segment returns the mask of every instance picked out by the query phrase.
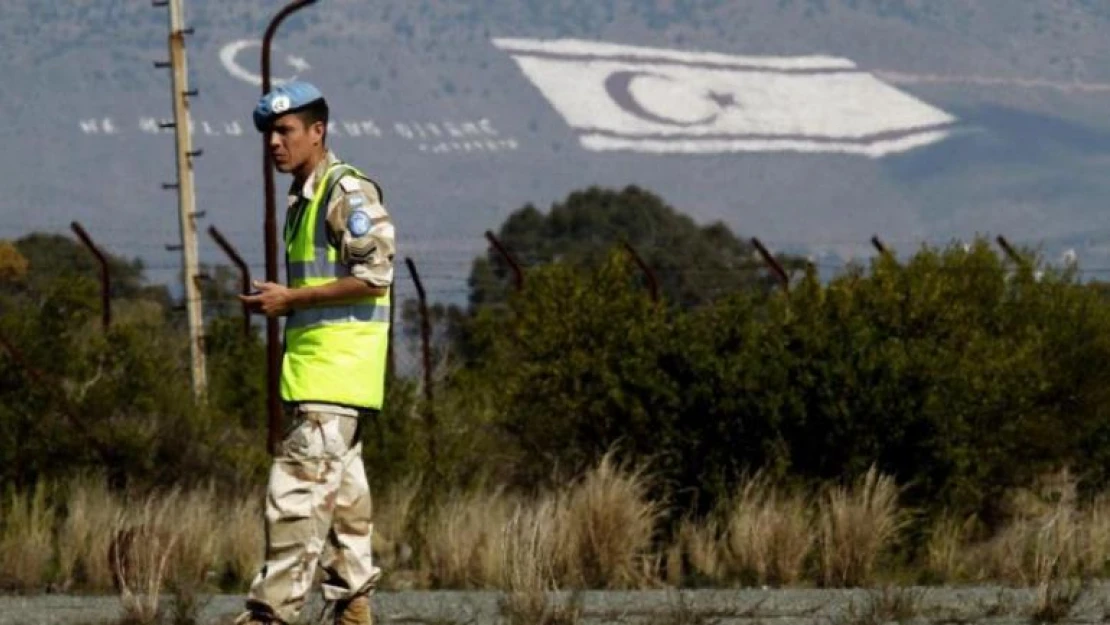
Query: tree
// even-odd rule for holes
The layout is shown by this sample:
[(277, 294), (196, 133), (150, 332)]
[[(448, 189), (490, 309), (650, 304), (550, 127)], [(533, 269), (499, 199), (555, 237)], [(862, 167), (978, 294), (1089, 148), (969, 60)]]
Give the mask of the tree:
[[(732, 292), (751, 291), (762, 296), (779, 287), (749, 242), (740, 238), (721, 222), (700, 226), (653, 193), (633, 185), (620, 190), (593, 187), (572, 193), (544, 214), (530, 203), (511, 214), (501, 226), (497, 236), (525, 269), (525, 286), (529, 285), (528, 271), (557, 262), (576, 269), (591, 270), (601, 267), (612, 251), (627, 243), (638, 253), (655, 276), (662, 299), (670, 306), (686, 309), (704, 306)], [(486, 346), (471, 333), (470, 324), (481, 309), (502, 307), (513, 288), (512, 269), (506, 260), (491, 246), (487, 253), (473, 260), (469, 280), (469, 311), (453, 305), (430, 310), (439, 353), (448, 345), (464, 364), (482, 359)], [(414, 301), (403, 303), (401, 319), (406, 337), (418, 336), (419, 319)], [(791, 272), (807, 265), (805, 259), (783, 255), (777, 260)], [(647, 277), (637, 269), (632, 279), (643, 289), (647, 289)]]
[(0, 241), (0, 283), (11, 283), (15, 284), (20, 283), (25, 279), (28, 267), (28, 261), (10, 241)]
[[(207, 404), (195, 405), (191, 396), (188, 367), (188, 335), (174, 318), (165, 287), (146, 285), (141, 263), (108, 256), (113, 285), (113, 319), (107, 331), (100, 326), (99, 274), (92, 256), (81, 246), (62, 236), (33, 234), (20, 239), (3, 257), (6, 266), (20, 268), (19, 258), (26, 256), (26, 279), (21, 283), (0, 281), (0, 330), (19, 355), (0, 350), (0, 482), (24, 486), (44, 478), (61, 478), (89, 468), (105, 471), (113, 484), (150, 484), (214, 478), (226, 484), (260, 471), (266, 461), (260, 424), (264, 415), (262, 349), (257, 336), (244, 336), (238, 316), (210, 319), (209, 363), (216, 380)], [(228, 278), (218, 271), (212, 289), (227, 289)]]
[(620, 445), (622, 453), (641, 459), (669, 447), (673, 432), (673, 411), (679, 392), (660, 363), (667, 347), (668, 309), (654, 303), (632, 283), (636, 270), (624, 255), (614, 251), (599, 267), (584, 270), (559, 261), (535, 270), (527, 295), (510, 297), (510, 315), (498, 315), (488, 308), (479, 313), (472, 328), (482, 343), (490, 345), (487, 356), (473, 366), (474, 382), (484, 379), (496, 399), (498, 424), (511, 437), (520, 456), (514, 464), (517, 481), (529, 485), (572, 477), (593, 464), (614, 445)]
[[(765, 291), (774, 287), (775, 283), (749, 243), (739, 238), (722, 222), (701, 226), (653, 193), (636, 186), (629, 186), (619, 191), (594, 187), (571, 193), (564, 201), (554, 204), (546, 215), (530, 204), (510, 214), (497, 235), (504, 245), (513, 251), (523, 265), (532, 266), (560, 260), (577, 267), (598, 267), (613, 247), (625, 241), (638, 252), (657, 277), (662, 298), (680, 307), (693, 307), (713, 301), (727, 293), (750, 288)], [(474, 260), (469, 282), (471, 308), (504, 301), (512, 273), (508, 263), (491, 248), (486, 255)], [(785, 257), (779, 260), (790, 269), (804, 266), (803, 259)]]
[[(27, 289), (31, 291), (42, 291), (48, 282), (61, 278), (82, 276), (95, 280), (99, 280), (99, 267), (95, 258), (82, 244), (68, 237), (56, 234), (32, 233), (15, 241), (15, 247), (27, 262)], [(111, 284), (111, 297), (116, 298), (140, 298), (153, 300), (166, 305), (170, 299), (167, 289), (160, 285), (146, 285), (143, 274), (144, 264), (137, 258), (131, 260), (106, 252)]]
[(967, 248), (923, 249), (903, 264), (886, 255), (823, 284), (812, 271), (795, 288), (766, 297), (747, 290), (693, 310), (660, 306), (630, 284), (636, 268), (620, 253), (599, 269), (582, 270), (561, 261), (536, 269), (525, 292), (509, 296), (505, 312), (483, 307), (472, 329), (476, 338), (491, 346), (458, 391), (482, 387), (494, 398), (491, 411), (519, 454), (504, 469), (526, 484), (591, 465), (613, 444), (634, 459), (648, 459), (679, 510), (710, 510), (743, 474), (756, 470), (811, 483), (856, 476), (874, 464), (906, 486), (906, 502), (934, 513), (947, 509), (977, 514), (988, 523), (1003, 519), (1006, 493), (1029, 484), (1039, 475), (1067, 466), (1084, 479), (1084, 487), (1097, 491), (1110, 481), (1107, 373), (1101, 364), (1110, 360), (1110, 311), (1097, 291), (1077, 282), (1073, 272), (1014, 268), (992, 251), (987, 240)]

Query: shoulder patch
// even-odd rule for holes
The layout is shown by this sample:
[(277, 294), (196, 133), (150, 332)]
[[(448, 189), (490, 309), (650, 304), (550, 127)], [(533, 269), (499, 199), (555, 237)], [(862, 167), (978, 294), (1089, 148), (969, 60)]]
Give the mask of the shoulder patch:
[(360, 194), (353, 194), (346, 197), (346, 202), (349, 209), (353, 211), (358, 210), (364, 207), (366, 203), (364, 196)]
[(369, 214), (364, 210), (360, 208), (352, 211), (348, 217), (347, 222), (347, 229), (351, 236), (355, 238), (360, 238), (368, 234), (372, 226), (372, 220)]
[(340, 179), (339, 184), (344, 191), (348, 193), (355, 193), (361, 191), (361, 187), (357, 177), (348, 175)]

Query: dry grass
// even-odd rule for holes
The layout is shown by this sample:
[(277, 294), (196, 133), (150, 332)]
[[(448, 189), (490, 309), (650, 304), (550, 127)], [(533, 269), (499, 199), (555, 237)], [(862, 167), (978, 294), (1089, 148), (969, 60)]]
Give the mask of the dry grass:
[(167, 497), (149, 497), (136, 508), (122, 514), (117, 519), (113, 530), (114, 540), (109, 555), (126, 620), (135, 623), (155, 623), (161, 616), (161, 594), (171, 568), (171, 558), (176, 549), (180, 537), (172, 522), (173, 493)]
[(544, 498), (528, 506), (517, 506), (509, 518), (501, 535), (502, 550), (501, 587), (506, 591), (499, 604), (501, 615), (509, 625), (572, 625), (581, 621), (581, 604), (576, 595), (561, 603), (552, 596), (557, 587), (553, 565), (560, 551), (558, 526), (561, 520), (561, 505), (553, 498)]
[(1110, 495), (1102, 494), (1094, 499), (1090, 506), (1079, 511), (1076, 521), (1077, 529), (1077, 541), (1082, 546), (1077, 552), (1077, 572), (1084, 577), (1105, 577), (1110, 563)]
[(974, 516), (961, 520), (950, 515), (945, 515), (938, 520), (930, 532), (925, 551), (925, 569), (933, 578), (948, 581), (962, 579), (966, 573), (966, 550), (970, 531), (975, 521)]
[(635, 588), (649, 582), (653, 575), (652, 541), (661, 508), (647, 499), (648, 484), (640, 472), (622, 470), (607, 457), (594, 469), (570, 486), (544, 497), (528, 501), (507, 495), (497, 489), (475, 491), (454, 496), (437, 508), (425, 524), (421, 561), (435, 587), (494, 588), (505, 581), (507, 536), (515, 536), (524, 514), (533, 514), (542, 509), (547, 517), (543, 539), (551, 560), (545, 564), (554, 580), (562, 586)]
[(650, 570), (652, 541), (662, 512), (661, 506), (648, 499), (649, 484), (643, 472), (623, 469), (613, 462), (611, 455), (605, 455), (597, 467), (568, 489), (561, 499), (565, 509), (557, 516), (564, 521), (559, 529), (561, 548), (557, 555), (561, 581), (571, 586), (594, 588), (633, 588), (651, 583), (654, 576)]
[(122, 512), (122, 505), (119, 499), (109, 491), (102, 477), (83, 476), (68, 482), (66, 490), (68, 497), (65, 503), (66, 512), (57, 537), (58, 565), (58, 581), (64, 589), (75, 585), (86, 588), (101, 590), (113, 588), (113, 580), (108, 555), (116, 520)]
[(850, 488), (839, 486), (830, 488), (820, 502), (819, 517), (821, 568), (821, 582), (827, 586), (857, 586), (866, 584), (873, 580), (878, 559), (891, 546), (906, 523), (904, 514), (898, 507), (898, 488), (892, 478), (882, 475), (873, 467)]
[(221, 557), (221, 532), (226, 526), (223, 502), (212, 486), (185, 492), (175, 489), (162, 493), (153, 493), (133, 503), (128, 510), (117, 517), (110, 554), (110, 562), (125, 613), (130, 621), (138, 623), (153, 623), (160, 618), (160, 598), (166, 590), (172, 591), (177, 620), (187, 620), (199, 607), (199, 594), (210, 586), (223, 561)]
[[(228, 509), (217, 495), (212, 485), (205, 488), (177, 493), (171, 508), (172, 523), (179, 526), (178, 550), (175, 556), (173, 578), (175, 582), (196, 586), (210, 582), (212, 574), (217, 570), (221, 561), (221, 533), (226, 530), (227, 521), (226, 514)], [(256, 527), (260, 525), (260, 517), (256, 517)]]
[(1031, 488), (1016, 491), (1009, 498), (1011, 520), (988, 539), (977, 544), (970, 544), (965, 541), (959, 555), (953, 558), (957, 569), (949, 579), (959, 578), (974, 581), (999, 581), (1017, 585), (1043, 588), (1069, 578), (1087, 578), (1104, 576), (1110, 561), (1110, 500), (1106, 494), (1097, 497), (1086, 505), (1080, 505), (1077, 494), (1077, 483), (1065, 470), (1044, 477)]
[(722, 532), (717, 522), (712, 519), (700, 522), (687, 518), (680, 523), (677, 533), (677, 539), (668, 550), (666, 581), (672, 586), (680, 586), (690, 574), (697, 580), (716, 584), (724, 580), (727, 573), (726, 557), (722, 548)]
[(408, 552), (411, 547), (406, 540), (414, 516), (416, 499), (420, 493), (421, 476), (413, 475), (392, 485), (380, 495), (373, 493), (373, 544), (375, 555), (385, 567), (396, 568), (407, 563), (412, 554)]
[(492, 492), (471, 492), (454, 497), (434, 511), (427, 524), (424, 540), (423, 561), (430, 579), (435, 587), (468, 588), (488, 588), (496, 586), (503, 560), (501, 532), (512, 516), (514, 504), (511, 498), (496, 490)]
[[(883, 580), (878, 565), (897, 542), (906, 514), (897, 505), (898, 489), (892, 480), (873, 470), (848, 487), (827, 488), (811, 498), (796, 494), (759, 477), (741, 483), (719, 513), (706, 519), (685, 518), (668, 544), (654, 542), (663, 506), (648, 499), (649, 482), (643, 473), (619, 467), (608, 456), (591, 471), (562, 488), (527, 499), (491, 487), (461, 493), (432, 505), (428, 514), (418, 519), (416, 482), (403, 483), (376, 498), (374, 547), (388, 580), (405, 580), (408, 588), (495, 588), (510, 591), (508, 611), (529, 614), (528, 601), (538, 602), (535, 588), (640, 588), (657, 586), (661, 575), (671, 586), (746, 584), (856, 586)], [(13, 590), (111, 591), (119, 581), (133, 604), (150, 591), (188, 596), (211, 586), (244, 589), (260, 566), (263, 553), (262, 498), (259, 494), (228, 499), (210, 488), (156, 493), (132, 501), (109, 491), (102, 479), (83, 477), (58, 487), (48, 486), (7, 494), (0, 504), (0, 583)], [(1075, 495), (1074, 480), (1055, 479), (1050, 487), (1015, 493), (1011, 505), (1012, 520), (985, 540), (974, 541), (972, 519), (941, 518), (930, 533), (917, 566), (936, 582), (993, 581), (1048, 589), (1066, 579), (1103, 576), (1110, 560), (1110, 493), (1082, 505)], [(108, 554), (115, 538), (122, 579), (113, 579)], [(409, 544), (418, 545), (415, 562), (401, 555)]]
[(1059, 576), (1073, 569), (1076, 543), (1073, 519), (1068, 512), (1058, 516), (1017, 521), (1004, 528), (992, 539), (978, 548), (970, 559), (978, 565), (979, 577), (1000, 580), (1022, 585), (1035, 585)]
[(757, 584), (788, 585), (796, 582), (802, 577), (806, 558), (813, 544), (813, 523), (809, 505), (803, 495), (785, 493), (761, 475), (744, 482), (728, 508), (726, 536), (722, 551), (726, 557), (730, 573), (745, 582)]
[(263, 494), (237, 497), (226, 503), (222, 510), (222, 526), (217, 534), (219, 538), (219, 553), (223, 561), (224, 582), (243, 591), (261, 567), (264, 557)]
[(0, 586), (20, 590), (35, 590), (41, 588), (51, 565), (53, 540), (52, 532), (55, 516), (54, 510), (48, 506), (48, 486), (41, 482), (29, 493), (12, 492), (4, 503), (0, 536)]

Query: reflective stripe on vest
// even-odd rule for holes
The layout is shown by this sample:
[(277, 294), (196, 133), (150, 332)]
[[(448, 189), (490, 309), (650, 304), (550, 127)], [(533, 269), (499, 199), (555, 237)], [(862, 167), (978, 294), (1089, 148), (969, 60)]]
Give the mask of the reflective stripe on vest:
[[(282, 364), (281, 393), (285, 401), (331, 403), (364, 408), (381, 408), (383, 399), (390, 313), (388, 289), (384, 296), (363, 298), (339, 305), (300, 309), (290, 313), (285, 325), (285, 351)], [(285, 226), (286, 266), (289, 286), (296, 288), (323, 285), (349, 275), (349, 270), (339, 259), (338, 249), (329, 242), (327, 219), (328, 198), (340, 177), (349, 174), (365, 177), (352, 167), (339, 163), (329, 167), (317, 183), (311, 201), (302, 200), (290, 210)]]
[(292, 329), (339, 323), (362, 322), (389, 322), (389, 307), (370, 304), (356, 304), (345, 306), (303, 309), (296, 311), (288, 318), (285, 328)]
[(341, 264), (326, 259), (318, 261), (289, 261), (287, 269), (288, 279), (291, 283), (304, 281), (314, 278), (339, 278), (349, 275), (347, 268)]

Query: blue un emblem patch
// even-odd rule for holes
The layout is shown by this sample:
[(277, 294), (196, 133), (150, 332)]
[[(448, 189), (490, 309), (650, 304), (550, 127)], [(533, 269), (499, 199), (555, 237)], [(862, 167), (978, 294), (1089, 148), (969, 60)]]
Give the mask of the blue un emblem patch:
[(347, 228), (352, 237), (358, 238), (366, 235), (371, 230), (371, 219), (368, 213), (361, 209), (355, 209), (349, 216), (347, 222)]

